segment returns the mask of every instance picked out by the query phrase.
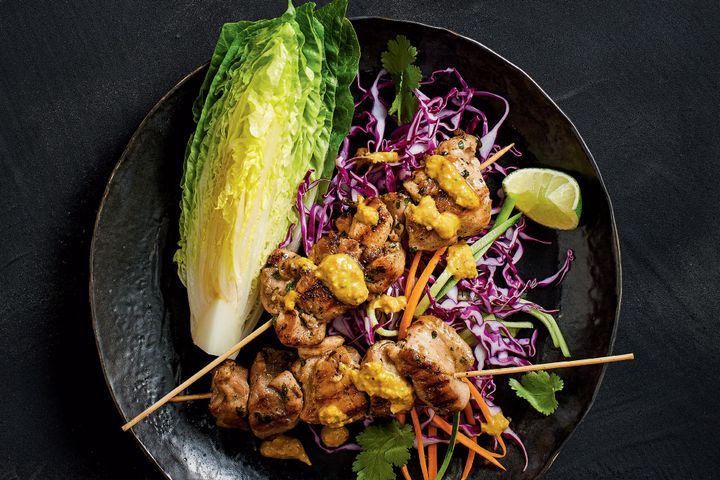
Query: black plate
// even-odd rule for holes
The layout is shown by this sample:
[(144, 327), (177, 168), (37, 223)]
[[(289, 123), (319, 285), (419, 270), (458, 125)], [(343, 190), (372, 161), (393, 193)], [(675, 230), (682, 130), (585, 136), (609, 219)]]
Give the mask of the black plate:
[[(178, 279), (172, 259), (178, 236), (177, 227), (182, 161), (186, 141), (193, 128), (190, 110), (205, 71), (203, 66), (186, 77), (153, 108), (133, 136), (110, 179), (98, 216), (92, 245), (90, 293), (95, 334), (101, 363), (112, 395), (124, 419), (133, 417), (209, 360), (190, 340), (186, 293)], [(404, 33), (420, 50), (419, 60), (424, 73), (448, 66), (458, 67), (470, 85), (504, 95), (511, 103), (511, 112), (500, 142), (514, 141), (525, 154), (522, 162), (565, 170), (579, 180), (585, 201), (580, 229), (559, 233), (539, 228), (538, 234), (554, 241), (554, 247), (528, 252), (529, 273), (546, 274), (557, 269), (566, 249), (573, 248), (577, 258), (562, 288), (548, 289), (535, 298), (547, 306), (561, 307), (559, 320), (575, 358), (605, 355), (611, 352), (619, 310), (621, 283), (618, 239), (610, 202), (595, 162), (573, 125), (554, 103), (525, 73), (481, 44), (446, 30), (409, 22), (375, 18), (354, 19), (362, 48), (361, 71), (376, 71), (388, 38)], [(249, 434), (215, 428), (204, 401), (164, 407), (131, 431), (146, 453), (169, 478), (235, 479), (240, 478), (351, 478), (352, 455), (342, 453), (326, 455), (305, 441), (315, 466), (265, 459), (257, 453), (257, 443)], [(501, 386), (497, 394), (506, 414), (512, 417), (514, 428), (526, 441), (530, 454), (529, 468), (522, 473), (522, 458), (515, 447), (504, 462), (513, 478), (535, 478), (549, 467), (564, 443), (591, 406), (605, 370), (601, 366), (562, 371), (566, 387), (559, 397), (561, 407), (550, 418), (537, 414)], [(559, 354), (544, 335), (539, 343), (539, 362), (559, 360)], [(500, 477), (499, 471), (477, 467), (473, 478)], [(453, 462), (448, 478), (458, 478), (462, 465), (460, 457)], [(208, 390), (207, 379), (193, 386), (195, 393)], [(306, 425), (297, 428), (301, 437), (308, 434)], [(254, 353), (250, 348), (241, 354), (240, 361)], [(262, 339), (272, 343), (270, 334)]]

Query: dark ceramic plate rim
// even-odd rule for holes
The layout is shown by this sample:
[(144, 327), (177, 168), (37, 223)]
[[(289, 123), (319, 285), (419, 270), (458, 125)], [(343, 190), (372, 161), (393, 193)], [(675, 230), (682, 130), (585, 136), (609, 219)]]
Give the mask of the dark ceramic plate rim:
[[(528, 79), (541, 95), (545, 97), (570, 126), (573, 134), (579, 142), (593, 169), (601, 186), (608, 205), (613, 243), (613, 255), (616, 267), (616, 294), (617, 302), (613, 327), (608, 346), (608, 355), (612, 352), (616, 338), (622, 300), (622, 270), (619, 238), (611, 198), (596, 162), (587, 145), (573, 122), (557, 104), (532, 77), (519, 67), (492, 49), (473, 39), (446, 28), (429, 25), (421, 22), (402, 20), (376, 16), (352, 16), (351, 21), (369, 21), (380, 20), (419, 26), (425, 29), (444, 32), (460, 40), (467, 41), (488, 52)], [(108, 179), (95, 220), (90, 255), (90, 266), (89, 298), (91, 310), (93, 332), (104, 379), (116, 408), (125, 421), (130, 419), (125, 418), (114, 394), (109, 380), (105, 362), (99, 342), (99, 334), (95, 311), (93, 267), (98, 226), (115, 176), (122, 166), (131, 146), (136, 142), (138, 133), (160, 106), (190, 79), (208, 65), (204, 63), (185, 76), (161, 98), (146, 115), (133, 134)], [(549, 458), (539, 473), (537, 478), (542, 477), (552, 465), (567, 442), (573, 435), (577, 427), (584, 419), (594, 403), (603, 381), (607, 365), (603, 365), (592, 396), (575, 426)], [(166, 478), (170, 478), (162, 466), (131, 428), (130, 433), (143, 452)]]

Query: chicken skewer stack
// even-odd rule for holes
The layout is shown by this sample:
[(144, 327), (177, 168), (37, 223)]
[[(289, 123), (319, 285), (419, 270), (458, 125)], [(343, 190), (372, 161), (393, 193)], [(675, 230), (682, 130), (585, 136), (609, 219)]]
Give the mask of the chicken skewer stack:
[(294, 458), (310, 463), (299, 441), (283, 434), (301, 422), (322, 425), (321, 438), (326, 445), (336, 447), (347, 441), (348, 433), (344, 426), (368, 415), (385, 416), (408, 412), (418, 400), (441, 414), (462, 411), (470, 399), (469, 387), (454, 375), (473, 367), (472, 350), (453, 328), (434, 316), (421, 316), (408, 329), (406, 338), (398, 342), (383, 340), (372, 344), (363, 357), (340, 336), (327, 336), (326, 323), (369, 300), (398, 311), (405, 304), (382, 295), (404, 273), (406, 256), (400, 237), (407, 231), (408, 249), (430, 251), (456, 243), (459, 237), (478, 235), (490, 221), (490, 198), (475, 153), (478, 144), (475, 137), (462, 133), (441, 143), (427, 159), (425, 168), (416, 171), (403, 185), (409, 196), (396, 192), (365, 199), (360, 197), (353, 209), (335, 220), (336, 229), (319, 239), (306, 258), (284, 249), (274, 250), (261, 274), (261, 298), (265, 309), (275, 317), (274, 328), (280, 343), (298, 350), (294, 352), (264, 347), (257, 355), (250, 371), (228, 359), (213, 372), (210, 410), (221, 427), (248, 428), (263, 441), (261, 454), (276, 458)]

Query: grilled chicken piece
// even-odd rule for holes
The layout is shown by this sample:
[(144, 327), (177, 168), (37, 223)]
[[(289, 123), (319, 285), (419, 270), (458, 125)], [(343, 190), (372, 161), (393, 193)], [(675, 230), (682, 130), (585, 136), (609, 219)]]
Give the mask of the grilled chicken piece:
[[(395, 362), (400, 351), (396, 343), (390, 340), (381, 340), (371, 345), (367, 351), (361, 363), (364, 364), (372, 362), (377, 362), (382, 364), (384, 370), (392, 374), (402, 377), (397, 368)], [(391, 410), (391, 401), (381, 397), (370, 395), (370, 414), (374, 416), (390, 416), (394, 414)]]
[(405, 213), (407, 206), (410, 202), (410, 198), (402, 193), (398, 192), (391, 192), (381, 195), (381, 199), (390, 213), (394, 220), (393, 228), (391, 233), (388, 238), (389, 240), (399, 242), (405, 229), (406, 218)]
[(369, 197), (363, 201), (364, 208), (373, 210), (377, 213), (378, 223), (372, 226), (358, 220), (358, 214), (342, 216), (336, 222), (336, 226), (341, 233), (358, 242), (362, 250), (359, 260), (364, 269), (367, 288), (372, 293), (382, 293), (404, 272), (405, 258), (405, 252), (399, 242), (399, 234), (393, 234), (395, 220), (385, 202), (378, 197)]
[[(474, 136), (462, 133), (439, 144), (434, 153), (445, 156), (465, 178), (469, 186), (473, 189), (480, 199), (480, 207), (473, 209), (468, 209), (460, 206), (428, 176), (424, 169), (416, 170), (408, 180), (402, 184), (415, 202), (419, 202), (422, 197), (426, 195), (432, 197), (440, 213), (449, 212), (455, 214), (460, 220), (458, 232), (459, 237), (478, 235), (490, 221), (491, 203), (488, 189), (483, 179), (479, 161), (475, 156), (477, 141)], [(458, 238), (443, 239), (433, 230), (427, 230), (426, 226), (407, 220), (406, 225), (408, 232), (410, 247), (420, 250), (435, 250), (441, 247), (455, 243)]]
[(357, 241), (364, 248), (380, 248), (386, 241), (392, 230), (393, 222), (393, 218), (384, 203), (377, 197), (369, 197), (364, 200), (364, 208), (373, 210), (377, 213), (378, 221), (376, 225), (369, 225), (361, 221), (357, 213), (351, 217), (346, 216), (340, 217), (336, 222), (336, 226), (340, 232), (347, 234), (349, 238)]
[(333, 427), (339, 427), (357, 420), (365, 415), (368, 404), (367, 397), (355, 387), (350, 378), (341, 366), (358, 369), (360, 356), (354, 348), (342, 345), (334, 349), (328, 350), (317, 356), (300, 359), (293, 364), (292, 370), (295, 376), (301, 383), (304, 395), (304, 406), (300, 418), (307, 423), (327, 425)]
[(265, 309), (273, 315), (277, 315), (284, 309), (283, 304), (286, 293), (291, 290), (293, 285), (303, 272), (291, 260), (299, 258), (297, 254), (288, 250), (282, 249), (275, 249), (269, 257), (265, 267), (261, 270), (260, 279), (260, 293), (261, 301)]
[(318, 265), (326, 257), (333, 254), (344, 253), (359, 261), (361, 253), (361, 248), (359, 243), (354, 239), (341, 236), (332, 231), (321, 237), (319, 241), (315, 243), (308, 254), (308, 258)]
[(337, 349), (344, 344), (344, 338), (336, 335), (327, 337), (321, 342), (314, 346), (298, 348), (298, 354), (301, 359), (307, 359), (311, 357), (316, 357)]
[[(325, 321), (350, 308), (339, 302), (305, 265), (310, 262), (300, 262), (301, 256), (284, 249), (276, 249), (270, 256), (266, 265), (261, 272), (260, 281), (261, 285), (260, 292), (261, 300), (266, 310), (276, 317), (274, 328), (279, 339), (284, 345), (294, 347), (318, 344), (325, 336), (326, 327)], [(287, 309), (285, 304), (286, 296), (295, 289), (297, 309)]]
[(364, 250), (361, 260), (364, 265), (365, 277), (367, 288), (372, 293), (384, 293), (393, 282), (403, 273), (405, 265), (406, 257), (405, 252), (399, 242), (388, 241), (380, 248), (369, 247)]
[(460, 411), (465, 407), (470, 397), (469, 387), (459, 379), (454, 378), (452, 374), (469, 369), (472, 365), (472, 351), (455, 330), (435, 316), (422, 316), (409, 327), (406, 340), (399, 344), (400, 350), (395, 359), (395, 365), (401, 374), (411, 378), (417, 395), (421, 400), (441, 413), (452, 413)]
[(228, 428), (248, 428), (246, 419), (249, 391), (247, 369), (239, 365), (234, 360), (226, 360), (213, 371), (211, 386), (212, 394), (209, 405), (209, 410), (216, 419), (216, 423), (219, 427)]
[(354, 306), (343, 303), (335, 297), (329, 289), (313, 274), (306, 274), (301, 277), (295, 288), (298, 295), (296, 302), (297, 309), (308, 314), (313, 316), (322, 322), (327, 322), (343, 314)]
[(283, 345), (291, 347), (300, 347), (316, 345), (324, 339), (326, 334), (326, 322), (317, 319), (315, 316), (296, 310), (284, 310), (275, 318), (274, 329), (279, 340)]
[(250, 372), (250, 390), (248, 402), (249, 422), (251, 430), (257, 437), (262, 439), (285, 432), (295, 427), (299, 420), (299, 416), (303, 406), (303, 397), (301, 388), (289, 370), (294, 356), (288, 352), (265, 347), (256, 356)]

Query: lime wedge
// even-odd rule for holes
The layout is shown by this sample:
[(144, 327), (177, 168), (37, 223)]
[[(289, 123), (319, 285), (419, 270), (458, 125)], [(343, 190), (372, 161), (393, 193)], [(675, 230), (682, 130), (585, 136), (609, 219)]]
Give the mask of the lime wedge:
[(576, 180), (570, 176), (562, 172), (550, 169), (534, 168), (526, 168), (515, 171), (505, 178), (502, 185), (506, 195), (514, 200), (517, 208), (530, 218), (543, 226), (563, 230), (569, 230), (577, 227), (581, 213), (582, 205), (580, 189)]

